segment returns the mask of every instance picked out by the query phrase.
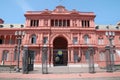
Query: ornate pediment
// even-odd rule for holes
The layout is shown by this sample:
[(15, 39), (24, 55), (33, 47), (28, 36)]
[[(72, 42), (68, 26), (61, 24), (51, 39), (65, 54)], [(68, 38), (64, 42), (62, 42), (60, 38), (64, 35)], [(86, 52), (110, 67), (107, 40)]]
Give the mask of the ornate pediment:
[(58, 5), (60, 6), (57, 6), (55, 10), (52, 12), (59, 13), (63, 13), (68, 12), (66, 8), (64, 6)]

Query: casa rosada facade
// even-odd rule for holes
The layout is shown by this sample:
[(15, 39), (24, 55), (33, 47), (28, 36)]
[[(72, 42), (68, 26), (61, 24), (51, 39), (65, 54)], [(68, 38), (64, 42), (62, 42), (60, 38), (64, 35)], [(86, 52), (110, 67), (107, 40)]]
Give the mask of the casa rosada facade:
[(112, 44), (113, 45), (115, 46), (114, 57), (115, 64), (119, 64), (120, 62), (120, 31), (119, 26), (120, 28), (120, 23), (119, 23), (115, 25), (96, 25), (95, 22), (95, 17), (96, 17), (95, 13), (91, 12), (82, 12), (75, 10), (76, 9), (70, 11), (68, 10), (63, 6), (57, 6), (53, 11), (46, 9), (42, 11), (27, 11), (24, 15), (26, 19), (25, 24), (4, 24), (4, 22), (1, 18), (0, 21), (0, 61), (1, 65), (17, 65), (17, 56), (16, 47), (18, 42), (15, 33), (15, 31), (24, 31), (25, 33), (21, 40), (20, 51), (20, 65), (22, 65), (22, 56), (23, 50), (21, 49), (25, 46), (27, 46), (29, 51), (31, 51), (33, 55), (33, 58), (34, 64), (41, 64), (42, 60), (42, 49), (45, 45), (48, 49), (47, 53), (48, 63), (55, 66), (56, 65), (67, 65), (65, 66), (72, 64), (88, 64), (88, 58), (89, 60), (88, 52), (88, 48), (91, 47), (94, 49), (94, 62), (96, 66), (102, 67), (106, 66), (106, 52), (105, 47), (109, 44), (109, 40), (107, 36), (105, 35), (106, 31), (111, 31), (115, 33), (113, 37)]

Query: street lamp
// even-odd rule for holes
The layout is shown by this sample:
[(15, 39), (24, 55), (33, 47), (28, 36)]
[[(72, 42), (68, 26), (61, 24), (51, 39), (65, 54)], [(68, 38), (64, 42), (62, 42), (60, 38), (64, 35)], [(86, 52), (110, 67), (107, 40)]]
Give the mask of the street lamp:
[(48, 73), (47, 62), (47, 55), (48, 49), (46, 45), (43, 45), (42, 52), (42, 72), (43, 74), (47, 74)]
[(108, 30), (105, 34), (106, 36), (109, 40), (109, 45), (105, 47), (107, 49), (105, 50), (109, 52), (106, 53), (106, 66), (107, 72), (113, 72), (114, 70), (114, 57), (113, 53), (114, 55), (113, 50), (114, 46), (113, 46), (112, 42), (114, 38), (115, 34), (115, 32), (109, 31)]
[(17, 65), (16, 72), (20, 72), (19, 65), (19, 61), (20, 53), (20, 49), (21, 41), (25, 34), (25, 31), (15, 31), (15, 35), (17, 39), (18, 42), (17, 47)]

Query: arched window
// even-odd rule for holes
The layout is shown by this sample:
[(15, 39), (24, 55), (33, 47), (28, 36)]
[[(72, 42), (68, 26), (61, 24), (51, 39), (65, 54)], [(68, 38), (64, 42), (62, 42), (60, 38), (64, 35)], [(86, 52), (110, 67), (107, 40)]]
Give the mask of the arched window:
[(105, 54), (102, 52), (100, 52), (100, 61), (105, 61)]
[(31, 40), (31, 44), (36, 44), (36, 38), (37, 40), (36, 35), (32, 35)]
[(90, 36), (86, 35), (84, 37), (84, 42), (85, 44), (89, 44), (89, 37)]
[(7, 61), (8, 59), (8, 55), (9, 51), (8, 50), (4, 50), (2, 54), (2, 61)]
[(103, 45), (104, 43), (104, 39), (102, 38), (98, 38), (98, 45)]

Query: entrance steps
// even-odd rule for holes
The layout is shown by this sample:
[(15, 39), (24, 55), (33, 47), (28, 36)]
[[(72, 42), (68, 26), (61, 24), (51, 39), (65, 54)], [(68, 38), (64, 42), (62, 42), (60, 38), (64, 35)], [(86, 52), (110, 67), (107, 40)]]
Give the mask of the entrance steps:
[[(63, 66), (66, 67), (89, 67), (89, 64), (68, 64), (67, 66)], [(42, 67), (42, 64), (34, 64), (34, 67)], [(53, 64), (48, 64), (48, 67), (60, 67), (58, 66), (53, 66)], [(98, 64), (94, 64), (94, 67), (98, 67)]]
[[(57, 74), (62, 73), (69, 73), (67, 74), (72, 73), (88, 73), (89, 72), (89, 68), (88, 64), (83, 63), (85, 64), (73, 64), (71, 63), (70, 65), (70, 63), (66, 66), (54, 66), (52, 65), (54, 64), (48, 65), (48, 73), (52, 73), (52, 74), (56, 73), (54, 74), (59, 73)], [(34, 64), (34, 69), (35, 70), (28, 72), (32, 74), (33, 73), (42, 73), (42, 64)], [(95, 71), (98, 72), (104, 72), (105, 70), (104, 69), (100, 69), (98, 65), (99, 64), (94, 64), (95, 66)]]
[[(89, 67), (89, 64), (68, 64), (68, 67)], [(98, 67), (98, 64), (94, 64), (94, 67)]]

